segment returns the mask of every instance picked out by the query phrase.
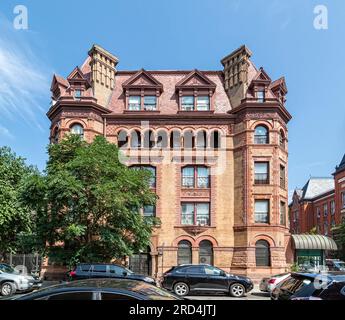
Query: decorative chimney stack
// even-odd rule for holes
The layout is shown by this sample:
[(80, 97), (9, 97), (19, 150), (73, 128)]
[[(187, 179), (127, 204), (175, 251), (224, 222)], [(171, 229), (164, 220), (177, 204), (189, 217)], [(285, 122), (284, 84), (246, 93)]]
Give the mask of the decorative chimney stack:
[(245, 96), (248, 88), (248, 71), (250, 63), (249, 60), (252, 54), (250, 50), (244, 45), (239, 48), (221, 60), (221, 62), (224, 68), (225, 84), (225, 88), (227, 92), (233, 107), (237, 107)]
[(91, 82), (93, 90), (94, 96), (97, 100), (97, 103), (104, 107), (106, 107), (108, 103), (114, 87), (115, 83), (114, 84), (115, 79), (116, 67), (118, 63), (118, 58), (106, 50), (97, 45), (94, 45), (88, 53), (91, 58), (90, 64), (91, 68)]

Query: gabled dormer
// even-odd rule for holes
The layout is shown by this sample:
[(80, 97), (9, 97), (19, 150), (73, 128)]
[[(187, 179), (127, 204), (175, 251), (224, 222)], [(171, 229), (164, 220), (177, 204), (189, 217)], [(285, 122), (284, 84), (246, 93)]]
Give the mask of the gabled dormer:
[(83, 73), (78, 66), (70, 73), (70, 74), (67, 78), (67, 80), (70, 86), (69, 89), (69, 93), (75, 97), (76, 99), (80, 99), (84, 95), (85, 91), (91, 87), (90, 83), (86, 78)]
[(52, 99), (56, 101), (60, 97), (62, 93), (64, 93), (69, 86), (69, 84), (67, 80), (55, 74), (54, 73), (50, 89), (52, 94)]
[(126, 102), (125, 103), (127, 111), (159, 111), (159, 98), (163, 90), (163, 85), (154, 77), (148, 72), (142, 69), (135, 74), (127, 80), (122, 84), (124, 90)]
[(216, 84), (200, 71), (195, 69), (187, 75), (176, 84), (176, 90), (178, 94), (179, 100), (179, 111), (207, 111), (209, 112), (214, 110), (213, 100), (213, 96), (216, 89)]
[(277, 80), (273, 81), (270, 86), (270, 88), (272, 92), (283, 105), (285, 104), (286, 99), (285, 97), (288, 92), (286, 84), (285, 79), (286, 78), (282, 77)]
[(260, 103), (264, 103), (265, 102), (268, 95), (268, 93), (269, 87), (272, 81), (271, 79), (262, 67), (261, 67), (251, 82), (248, 89), (253, 97)]

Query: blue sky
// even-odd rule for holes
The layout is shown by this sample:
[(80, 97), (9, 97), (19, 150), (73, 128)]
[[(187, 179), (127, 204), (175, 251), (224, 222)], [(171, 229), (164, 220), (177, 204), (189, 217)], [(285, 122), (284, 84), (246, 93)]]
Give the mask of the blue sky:
[[(289, 91), (287, 107), (294, 119), (289, 123), (289, 180), (290, 190), (303, 185), (310, 176), (329, 176), (345, 152), (345, 109), (343, 100), (345, 67), (344, 59), (345, 9), (345, 1), (307, 0), (181, 0), (168, 1), (156, 0), (141, 0), (55, 1), (11, 1), (1, 0), (0, 5), (0, 145), (8, 145), (18, 154), (26, 157), (27, 161), (43, 169), (47, 158), (46, 147), (48, 142), (49, 122), (45, 115), (49, 105), (50, 97), (49, 87), (53, 71), (66, 77), (76, 65), (81, 64), (92, 44), (96, 42), (120, 58), (118, 69), (191, 69), (196, 68), (209, 70), (221, 68), (220, 59), (241, 45), (246, 44), (253, 52), (253, 61), (258, 67), (263, 66), (272, 79), (285, 75)], [(14, 8), (18, 3), (28, 7), (29, 30), (17, 30), (13, 29)], [(314, 6), (324, 4), (328, 10), (328, 30), (318, 30), (314, 28)]]

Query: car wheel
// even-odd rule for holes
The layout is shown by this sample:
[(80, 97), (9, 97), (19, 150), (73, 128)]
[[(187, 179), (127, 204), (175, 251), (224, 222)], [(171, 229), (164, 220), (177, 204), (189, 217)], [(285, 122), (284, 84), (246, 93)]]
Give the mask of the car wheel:
[(5, 283), (1, 284), (1, 291), (0, 291), (2, 296), (7, 296), (7, 297), (11, 296), (16, 292), (16, 288), (14, 283), (8, 282), (3, 282)]
[(179, 296), (186, 296), (189, 292), (189, 288), (187, 284), (182, 282), (181, 282), (174, 284), (174, 290), (175, 294), (177, 294)]
[(245, 288), (242, 284), (234, 283), (236, 284), (232, 284), (230, 288), (230, 295), (237, 298), (242, 297), (244, 296), (246, 292)]

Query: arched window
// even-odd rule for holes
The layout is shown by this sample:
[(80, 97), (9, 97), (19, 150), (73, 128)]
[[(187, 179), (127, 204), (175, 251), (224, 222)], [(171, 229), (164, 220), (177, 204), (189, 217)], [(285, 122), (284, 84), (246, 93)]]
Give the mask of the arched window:
[(197, 134), (197, 148), (204, 149), (207, 147), (207, 135), (205, 131), (199, 131)]
[(260, 125), (255, 128), (254, 139), (254, 143), (257, 144), (267, 144), (269, 143), (269, 139), (268, 130), (265, 126)]
[(189, 149), (194, 148), (195, 144), (195, 139), (193, 131), (189, 130), (185, 132), (184, 133), (184, 147), (185, 149)]
[(202, 264), (208, 264), (213, 265), (213, 246), (211, 242), (207, 240), (204, 240), (200, 242), (199, 249), (199, 263)]
[(192, 262), (192, 246), (190, 242), (186, 240), (183, 240), (179, 242), (178, 246), (177, 259), (177, 263), (178, 265), (187, 264), (191, 264)]
[(214, 149), (219, 149), (221, 145), (221, 136), (218, 130), (211, 132), (211, 140), (210, 138), (211, 148)]
[(256, 265), (257, 267), (262, 266), (267, 267), (271, 265), (270, 248), (270, 247), (269, 243), (265, 240), (260, 240), (256, 242), (256, 252), (255, 250), (256, 258)]
[(170, 148), (173, 149), (177, 149), (181, 148), (181, 135), (179, 131), (175, 130), (171, 132), (170, 137)]
[(118, 139), (118, 146), (119, 148), (128, 146), (128, 140), (129, 140), (127, 132), (125, 130), (121, 130), (118, 134), (117, 141)]
[(155, 145), (155, 141), (154, 134), (152, 130), (147, 130), (149, 131), (145, 131), (144, 136), (144, 143), (143, 141), (144, 148), (148, 148), (150, 149), (154, 147)]
[(137, 149), (141, 148), (141, 133), (138, 131), (136, 130), (131, 133), (131, 148)]
[(283, 130), (280, 130), (279, 133), (279, 145), (283, 148), (285, 148), (285, 136)]
[(82, 125), (78, 124), (75, 124), (71, 126), (70, 131), (73, 134), (78, 135), (82, 140), (84, 136), (84, 129)]
[(160, 130), (157, 134), (157, 147), (161, 149), (169, 147), (168, 146), (168, 136), (166, 132), (162, 130)]

